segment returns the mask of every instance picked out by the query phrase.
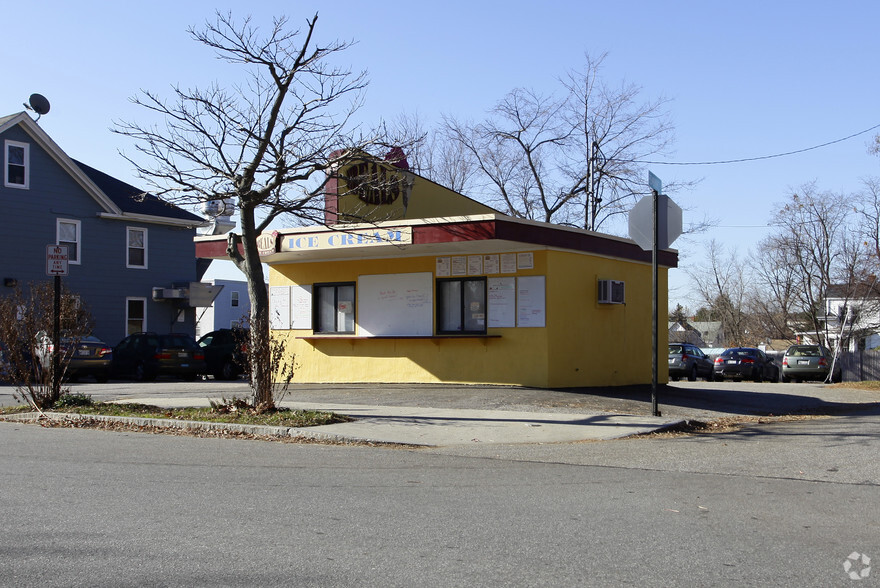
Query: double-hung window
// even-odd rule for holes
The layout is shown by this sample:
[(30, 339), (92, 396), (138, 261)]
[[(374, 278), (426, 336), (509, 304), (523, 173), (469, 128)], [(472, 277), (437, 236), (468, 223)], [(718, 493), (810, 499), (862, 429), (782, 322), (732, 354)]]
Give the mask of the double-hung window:
[(68, 262), (72, 264), (81, 264), (81, 222), (77, 220), (63, 219), (57, 219), (56, 224), (56, 245), (66, 245), (68, 249)]
[(134, 268), (147, 269), (147, 229), (141, 228), (127, 227), (127, 247), (126, 268)]
[(12, 188), (29, 189), (29, 144), (6, 140), (4, 143), (4, 186)]
[(237, 291), (232, 291), (230, 295), (230, 300), (232, 308), (233, 307), (238, 307), (239, 305), (239, 292)]
[(315, 294), (314, 299), (313, 317), (314, 331), (322, 333), (355, 333), (355, 283), (338, 283), (336, 284), (314, 284), (314, 290)]
[(487, 323), (486, 304), (487, 306), (486, 277), (477, 278), (447, 279), (437, 280), (437, 329), (439, 334), (485, 334)]

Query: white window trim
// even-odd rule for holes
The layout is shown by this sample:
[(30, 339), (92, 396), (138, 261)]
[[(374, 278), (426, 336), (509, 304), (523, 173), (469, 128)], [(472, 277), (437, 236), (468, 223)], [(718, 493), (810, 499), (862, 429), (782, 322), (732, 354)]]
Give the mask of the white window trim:
[[(126, 268), (135, 269), (148, 269), (148, 229), (141, 227), (126, 227), (125, 254)], [(143, 233), (144, 262), (143, 265), (133, 265), (129, 263), (129, 236), (131, 231), (138, 231)]]
[[(3, 171), (4, 181), (4, 186), (9, 188), (22, 189), (29, 189), (29, 174), (30, 170), (29, 153), (29, 144), (10, 140), (4, 141), (4, 155), (3, 159), (4, 165)], [(24, 184), (9, 183), (9, 147), (17, 147), (22, 147), (24, 150)]]
[(82, 249), (83, 251), (81, 228), (81, 221), (73, 219), (61, 218), (56, 218), (56, 245), (61, 244), (60, 235), (60, 226), (62, 222), (75, 225), (76, 231), (75, 243), (77, 244), (77, 259), (69, 259), (68, 263), (72, 265), (81, 265), (82, 259)]
[(129, 312), (129, 301), (142, 301), (143, 303), (144, 313), (142, 327), (138, 332), (143, 332), (147, 330), (146, 328), (148, 323), (147, 319), (148, 309), (147, 297), (126, 297), (125, 302), (124, 315), (125, 313), (124, 337), (128, 337), (128, 327), (130, 319)]

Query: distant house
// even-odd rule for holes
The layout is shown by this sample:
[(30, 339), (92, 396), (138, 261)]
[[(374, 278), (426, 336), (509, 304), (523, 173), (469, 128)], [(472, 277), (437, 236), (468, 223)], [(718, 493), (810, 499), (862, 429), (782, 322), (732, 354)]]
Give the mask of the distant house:
[(199, 337), (214, 330), (246, 324), (251, 309), (250, 300), (248, 295), (247, 282), (234, 280), (215, 279), (206, 281), (209, 285), (221, 288), (212, 305), (205, 308), (199, 308), (196, 327), (196, 335)]
[(69, 157), (26, 112), (0, 117), (0, 144), (3, 150), (3, 167), (0, 200), (3, 206), (5, 242), (14, 250), (0, 261), (0, 296), (16, 287), (47, 280), (46, 259), (48, 245), (67, 245), (69, 258), (68, 275), (62, 278), (64, 285), (87, 306), (94, 319), (94, 334), (112, 345), (130, 333), (140, 331), (195, 333), (196, 309), (188, 304), (189, 284), (198, 280), (193, 238), (204, 219)]
[(880, 283), (876, 279), (869, 283), (862, 283), (854, 288), (841, 285), (834, 285), (829, 288), (824, 303), (825, 316), (823, 318), (828, 341), (824, 343), (830, 347), (840, 346), (841, 350), (855, 351), (859, 348), (873, 349), (880, 346)]
[(671, 343), (680, 343), (684, 342), (692, 344), (702, 348), (707, 348), (726, 347), (726, 342), (721, 327), (721, 321), (702, 322), (696, 321), (669, 321), (668, 328), (669, 335), (667, 340)]

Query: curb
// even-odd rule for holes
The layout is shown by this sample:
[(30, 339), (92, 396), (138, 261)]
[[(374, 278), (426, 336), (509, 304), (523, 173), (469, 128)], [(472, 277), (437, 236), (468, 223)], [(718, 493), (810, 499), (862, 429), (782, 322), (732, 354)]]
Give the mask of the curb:
[(253, 425), (234, 423), (219, 423), (199, 421), (137, 417), (123, 417), (100, 415), (86, 415), (75, 413), (63, 413), (47, 411), (41, 413), (33, 412), (10, 415), (0, 415), (0, 421), (18, 422), (32, 424), (47, 420), (88, 425), (95, 422), (116, 423), (140, 427), (149, 427), (165, 429), (173, 429), (187, 432), (210, 431), (221, 433), (234, 433), (258, 437), (272, 437), (330, 443), (387, 445), (407, 447), (428, 447), (433, 445), (373, 440), (368, 438), (354, 437), (341, 434), (316, 431), (310, 428), (285, 427), (262, 425)]

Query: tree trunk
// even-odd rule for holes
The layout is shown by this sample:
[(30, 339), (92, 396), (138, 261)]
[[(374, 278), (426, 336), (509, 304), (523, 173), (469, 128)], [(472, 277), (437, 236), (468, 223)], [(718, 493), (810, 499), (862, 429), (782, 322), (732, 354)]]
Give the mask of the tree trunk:
[(243, 258), (237, 264), (247, 278), (249, 296), (251, 301), (250, 322), (250, 343), (249, 350), (250, 374), (254, 408), (260, 412), (275, 409), (273, 389), (273, 364), (271, 356), (268, 288), (266, 284), (262, 266), (257, 246), (257, 235), (253, 208), (242, 206), (240, 214), (242, 237)]

